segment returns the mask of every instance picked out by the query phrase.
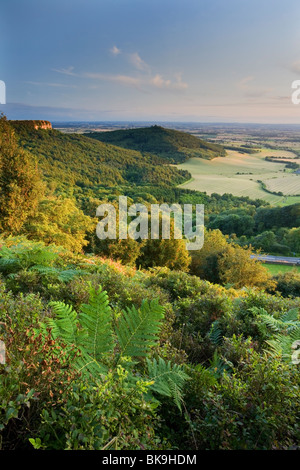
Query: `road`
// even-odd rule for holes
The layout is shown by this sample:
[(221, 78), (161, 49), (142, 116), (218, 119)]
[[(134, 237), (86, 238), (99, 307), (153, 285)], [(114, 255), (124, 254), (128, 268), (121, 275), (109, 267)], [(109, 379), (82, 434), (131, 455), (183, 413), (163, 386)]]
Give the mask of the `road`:
[(251, 255), (251, 258), (255, 258), (259, 260), (271, 263), (278, 264), (296, 265), (300, 265), (300, 257), (286, 257), (282, 256), (264, 255)]

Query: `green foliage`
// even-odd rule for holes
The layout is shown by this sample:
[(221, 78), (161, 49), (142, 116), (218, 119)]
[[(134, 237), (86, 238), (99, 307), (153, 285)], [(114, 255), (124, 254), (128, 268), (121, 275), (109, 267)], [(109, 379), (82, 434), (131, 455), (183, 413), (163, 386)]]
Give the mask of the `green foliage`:
[[(30, 325), (37, 324), (40, 319), (45, 313), (45, 305), (39, 294), (24, 294), (23, 292), (19, 293), (15, 296), (13, 296), (12, 292), (7, 290), (4, 283), (0, 281), (0, 323), (6, 327), (8, 325), (12, 331), (19, 329), (24, 330)], [(0, 326), (0, 333), (2, 333), (1, 328)]]
[(176, 270), (187, 271), (191, 262), (191, 258), (187, 249), (185, 240), (179, 239), (174, 239), (171, 237), (170, 239), (152, 240), (150, 239), (142, 246), (140, 255), (137, 260), (137, 265), (140, 265), (144, 268), (159, 266)]
[(97, 198), (98, 187), (113, 187), (123, 184), (165, 184), (172, 185), (182, 183), (191, 177), (187, 172), (166, 165), (164, 160), (149, 154), (145, 155), (138, 151), (123, 149), (80, 134), (65, 134), (56, 130), (37, 130), (12, 120), (19, 144), (37, 158), (45, 179), (50, 182), (66, 195), (70, 196), (74, 189), (79, 194), (83, 191), (88, 193), (89, 187)]
[(211, 328), (209, 332), (209, 338), (212, 343), (217, 346), (218, 346), (221, 344), (223, 336), (222, 334), (222, 330), (220, 326), (220, 324), (218, 320), (216, 320), (216, 321), (212, 323)]
[(181, 411), (182, 397), (182, 390), (189, 377), (182, 369), (182, 367), (176, 364), (172, 365), (170, 361), (166, 362), (160, 356), (157, 361), (154, 357), (151, 362), (151, 360), (147, 358), (146, 359), (148, 370), (148, 376), (153, 383), (149, 388), (160, 395), (162, 395), (173, 398), (177, 406)]
[(299, 349), (300, 343), (300, 327), (298, 326), (287, 334), (279, 334), (275, 335), (273, 339), (266, 341), (271, 350), (273, 355), (278, 357), (282, 357), (284, 361), (291, 362), (294, 364), (300, 364), (300, 360), (299, 357), (300, 353)]
[(251, 249), (243, 248), (232, 244), (227, 246), (224, 250), (217, 255), (217, 260), (216, 267), (220, 281), (224, 285), (230, 285), (236, 288), (249, 287), (256, 286), (260, 288), (270, 288), (275, 285), (270, 276), (266, 268), (261, 263), (256, 260), (251, 258), (252, 253)]
[(207, 229), (219, 229), (225, 235), (230, 235), (234, 233), (238, 236), (246, 234), (249, 236), (253, 231), (254, 226), (254, 222), (253, 218), (249, 215), (227, 214), (221, 214), (216, 217), (208, 224)]
[(276, 318), (268, 313), (262, 308), (259, 312), (258, 320), (260, 323), (258, 326), (261, 331), (265, 334), (266, 342), (274, 357), (280, 357), (289, 363), (297, 364), (300, 363), (298, 358), (299, 354), (298, 347), (300, 344), (300, 325), (299, 310), (297, 307), (282, 314)]
[(1, 209), (0, 216), (0, 227), (2, 231), (8, 234), (15, 234), (19, 233), (28, 217), (35, 213), (38, 203), (43, 194), (45, 188), (42, 182), (40, 173), (38, 169), (34, 158), (29, 153), (18, 147), (14, 132), (12, 128), (4, 116), (0, 116), (0, 205)]
[(57, 280), (64, 283), (71, 281), (74, 277), (79, 276), (85, 274), (87, 274), (87, 271), (82, 270), (73, 268), (65, 269), (52, 267), (50, 266), (45, 266), (35, 265), (30, 268), (30, 271), (35, 272), (39, 273), (38, 274), (48, 278), (49, 279)]
[[(271, 285), (263, 270), (249, 260), (250, 246), (271, 252), (296, 254), (299, 246), (299, 205), (272, 208), (261, 201), (229, 195), (207, 194), (175, 187), (191, 176), (169, 165), (197, 155), (207, 159), (223, 153), (221, 148), (189, 135), (157, 127), (114, 133), (100, 133), (87, 136), (34, 128), (34, 123), (8, 122), (2, 117), (0, 125), (0, 188), (2, 229), (26, 236), (0, 238), (0, 339), (6, 346), (6, 364), (0, 364), (0, 447), (4, 449), (141, 449), (280, 449), (299, 448), (299, 314), (300, 302), (297, 273), (280, 274)], [(119, 194), (126, 194), (131, 202), (154, 203), (204, 204), (206, 231), (204, 248), (194, 255), (189, 274), (190, 259), (182, 240), (140, 242), (134, 241), (99, 241), (95, 236), (95, 209), (104, 201), (117, 205)], [(35, 157), (47, 186), (44, 193), (36, 163)], [(114, 145), (99, 140), (115, 138)]]
[(299, 414), (299, 375), (296, 370), (283, 363), (278, 359), (259, 355), (253, 349), (245, 348), (240, 340), (240, 346), (242, 357), (237, 367), (234, 367), (231, 373), (222, 374), (217, 381), (212, 380), (205, 369), (197, 368), (192, 376), (186, 400), (188, 408), (190, 409), (189, 424), (186, 428), (187, 441), (184, 446), (195, 446), (199, 449), (220, 450), (253, 450), (297, 448), (299, 433), (297, 418)]
[(295, 329), (300, 327), (299, 312), (298, 308), (294, 308), (278, 316), (277, 318), (269, 314), (262, 308), (260, 309), (255, 308), (251, 309), (258, 314), (257, 320), (262, 322), (262, 326), (266, 326), (270, 330), (276, 333), (280, 333), (284, 332), (289, 333)]
[(0, 252), (0, 271), (6, 278), (6, 284), (13, 292), (42, 292), (44, 295), (55, 295), (55, 289), (59, 289), (61, 285), (69, 282), (76, 277), (86, 275), (87, 271), (71, 264), (69, 265), (65, 263), (64, 257), (66, 253), (63, 249), (53, 245), (46, 246), (43, 242), (31, 242), (21, 235), (20, 237), (9, 237), (2, 241)]
[(95, 231), (96, 225), (96, 220), (86, 215), (78, 208), (73, 200), (69, 198), (49, 197), (40, 201), (35, 217), (29, 217), (24, 227), (27, 236), (29, 239), (42, 241), (47, 244), (54, 244), (63, 247), (76, 253), (81, 252), (83, 248), (88, 244), (88, 240), (86, 239), (87, 233)]
[[(6, 343), (8, 364), (0, 366), (0, 385), (2, 397), (1, 420), (2, 448), (77, 449), (160, 449), (165, 448), (216, 449), (279, 449), (297, 446), (299, 431), (296, 418), (299, 388), (297, 362), (299, 358), (298, 327), (299, 298), (285, 298), (255, 289), (237, 290), (212, 284), (189, 274), (164, 268), (155, 268), (148, 272), (137, 271), (113, 261), (94, 257), (72, 256), (63, 250), (31, 242), (21, 238), (3, 240), (3, 256), (19, 261), (12, 270), (3, 270), (4, 279), (0, 283), (0, 339)], [(45, 268), (45, 273), (35, 286), (38, 294), (13, 293), (5, 287), (21, 281), (17, 277), (26, 274), (38, 276)], [(46, 274), (47, 269), (83, 271), (87, 274), (50, 286), (51, 273)], [(57, 301), (48, 303), (50, 293)], [(44, 334), (38, 334), (42, 320)], [(109, 293), (99, 289), (101, 284)]]
[(39, 437), (31, 438), (33, 446), (37, 445), (41, 448), (52, 450), (139, 450), (166, 448), (155, 433), (155, 429), (159, 426), (160, 420), (156, 413), (155, 406), (144, 398), (149, 384), (141, 379), (133, 384), (127, 380), (128, 373), (120, 365), (115, 373), (108, 373), (105, 382), (98, 381), (93, 385), (86, 381), (78, 380), (74, 383), (72, 389), (66, 396), (66, 402), (62, 408), (44, 409), (41, 414), (41, 424), (39, 430), (34, 435)]
[(205, 230), (204, 237), (204, 244), (202, 249), (192, 254), (192, 258), (190, 270), (191, 274), (199, 276), (201, 278), (206, 279), (212, 282), (218, 282), (220, 278), (217, 267), (218, 256), (222, 251), (226, 249), (228, 244), (228, 240), (226, 236), (222, 234), (221, 230)]
[[(41, 325), (44, 333), (49, 325), (54, 339), (61, 339), (68, 344), (76, 346), (80, 352), (79, 357), (74, 360), (74, 367), (89, 378), (91, 373), (93, 377), (107, 372), (108, 368), (114, 367), (123, 362), (129, 366), (149, 355), (151, 350), (158, 341), (158, 334), (161, 326), (164, 310), (156, 301), (148, 302), (144, 301), (139, 310), (134, 307), (123, 310), (122, 314), (116, 318), (114, 328), (111, 309), (108, 303), (107, 293), (100, 287), (97, 291), (91, 286), (89, 303), (81, 306), (79, 316), (71, 306), (58, 302), (51, 303), (57, 318), (49, 318), (46, 325)], [(155, 391), (163, 388), (163, 377), (166, 381), (165, 390), (169, 390), (169, 395), (173, 397), (178, 406), (182, 397), (182, 390), (186, 374), (180, 372), (180, 367), (176, 365), (166, 364), (163, 359), (159, 357), (158, 369), (163, 372), (157, 374), (158, 385)], [(152, 380), (156, 364), (147, 361)], [(131, 372), (131, 380), (136, 380), (135, 374)]]
[(273, 294), (275, 290), (279, 292), (284, 297), (300, 297), (300, 272), (295, 271), (291, 270), (290, 272), (280, 273), (273, 277), (276, 283), (276, 287), (268, 290)]
[(262, 231), (274, 228), (278, 228), (283, 227), (288, 228), (299, 227), (300, 223), (300, 204), (296, 204), (283, 207), (273, 207), (259, 208), (255, 215), (255, 223), (259, 231), (263, 232)]
[[(1, 302), (1, 312), (8, 312), (0, 319), (5, 321), (6, 326), (4, 334), (0, 331), (0, 338), (5, 341), (7, 352), (7, 365), (0, 365), (0, 378), (1, 402), (0, 423), (1, 449), (27, 449), (30, 445), (42, 449), (134, 449), (161, 448), (160, 438), (155, 437), (155, 426), (159, 426), (159, 419), (156, 414), (157, 400), (147, 398), (153, 381), (146, 378), (141, 380), (142, 367), (135, 376), (126, 359), (116, 358), (119, 363), (109, 372), (97, 371), (92, 380), (88, 373), (81, 379), (73, 367), (78, 357), (86, 367), (86, 358), (73, 343), (74, 338), (90, 352), (90, 357), (105, 356), (109, 338), (104, 336), (102, 324), (99, 330), (99, 317), (109, 311), (106, 293), (92, 292), (89, 305), (84, 305), (78, 317), (82, 323), (81, 331), (75, 331), (73, 327), (76, 317), (75, 311), (63, 305), (55, 304), (60, 313), (57, 319), (57, 331), (67, 338), (70, 342), (58, 338), (54, 341), (48, 330), (43, 327), (43, 334), (37, 334), (38, 318), (46, 315), (43, 306), (38, 307), (37, 299), (31, 294), (22, 310), (18, 309), (18, 302), (23, 304), (23, 297), (17, 302), (11, 294), (3, 291), (0, 296)], [(96, 347), (104, 345), (104, 352)], [(9, 315), (14, 313), (15, 317), (11, 320)], [(95, 319), (95, 309), (99, 313)], [(135, 340), (140, 335), (133, 335)], [(35, 324), (31, 325), (34, 317)]]
[(171, 270), (165, 267), (151, 269), (146, 281), (152, 288), (157, 285), (167, 291), (171, 297), (172, 300), (189, 297), (194, 297), (200, 294), (204, 294), (209, 291), (210, 287), (209, 283), (187, 273), (180, 271)]
[[(224, 234), (230, 235), (236, 242), (242, 246), (251, 246), (256, 249), (259, 249), (268, 254), (294, 256), (300, 253), (299, 236), (299, 204), (295, 204), (283, 207), (266, 207), (262, 204), (258, 207), (253, 204), (238, 204), (239, 208), (233, 208), (227, 207), (226, 201), (224, 196), (220, 197), (222, 202), (218, 208), (214, 208), (207, 216), (206, 227), (214, 230), (218, 229)], [(212, 201), (207, 203), (208, 208)]]
[(114, 345), (112, 329), (112, 318), (107, 293), (99, 289), (97, 292), (91, 288), (90, 293), (89, 303), (81, 306), (79, 317), (80, 324), (83, 330), (87, 332), (87, 334), (84, 338), (84, 348), (91, 356), (95, 361), (100, 362), (102, 358), (102, 356), (112, 351)]
[(23, 269), (30, 269), (37, 266), (46, 268), (50, 267), (57, 259), (61, 250), (54, 246), (46, 247), (42, 242), (32, 243), (28, 242), (25, 237), (10, 237), (3, 241), (0, 250), (0, 272), (7, 275), (8, 274), (15, 273)]
[(246, 247), (242, 247), (234, 243), (229, 243), (228, 237), (222, 234), (220, 230), (208, 230), (205, 232), (204, 243), (202, 250), (195, 252), (192, 256), (191, 268), (190, 269), (192, 274), (197, 275), (212, 282), (225, 285), (230, 285), (235, 288), (250, 287), (257, 286), (261, 288), (271, 288), (275, 286), (267, 270), (261, 263), (256, 260), (251, 258), (252, 250)]
[(141, 254), (142, 243), (133, 239), (129, 238), (127, 239), (111, 240), (107, 239), (103, 240), (96, 240), (93, 251), (98, 254), (112, 258), (112, 259), (121, 261), (124, 264), (132, 266), (136, 264), (138, 258)]
[(96, 133), (89, 133), (85, 135), (103, 142), (109, 143), (125, 149), (130, 149), (140, 151), (145, 156), (149, 153), (153, 161), (156, 156), (164, 159), (170, 163), (181, 163), (192, 157), (198, 157), (208, 159), (226, 155), (224, 148), (220, 145), (209, 143), (190, 134), (183, 132), (169, 129), (165, 129), (159, 126), (155, 125), (148, 128), (142, 128)]
[(118, 339), (120, 351), (120, 357), (126, 357), (128, 356), (133, 358), (146, 357), (150, 350), (156, 343), (158, 339), (158, 335), (161, 325), (161, 321), (164, 314), (164, 310), (157, 302), (153, 301), (151, 303), (143, 302), (140, 309), (138, 310), (133, 306), (124, 310), (122, 315), (117, 321), (117, 326), (116, 331)]
[[(222, 318), (227, 323), (230, 314), (232, 310), (232, 301), (223, 289), (212, 285), (207, 287), (207, 291), (194, 297), (190, 297), (180, 300), (175, 303), (175, 320), (174, 325), (178, 332), (176, 345), (184, 349), (191, 363), (199, 363), (208, 364), (214, 353), (217, 338), (213, 336), (213, 332), (217, 325), (216, 321), (221, 322)], [(223, 336), (223, 323), (218, 327), (222, 330), (218, 332), (218, 337)]]
[(8, 450), (21, 449), (25, 450), (29, 448), (28, 440), (32, 432), (36, 432), (40, 425), (40, 414), (44, 408), (51, 408), (62, 405), (63, 401), (62, 394), (67, 392), (70, 384), (75, 379), (75, 375), (70, 368), (71, 349), (65, 344), (56, 344), (49, 334), (34, 336), (33, 331), (33, 326), (28, 323), (29, 318), (25, 324), (26, 328), (21, 329), (7, 316), (5, 332), (0, 335), (4, 340), (6, 347), (6, 363), (0, 366), (0, 390), (1, 394), (0, 413), (0, 448)]
[[(221, 328), (223, 337), (229, 337), (243, 335), (244, 338), (252, 338), (257, 350), (263, 353), (266, 348), (266, 340), (271, 338), (276, 332), (272, 329), (271, 322), (274, 326), (278, 319), (287, 316), (289, 311), (299, 311), (300, 305), (299, 299), (291, 300), (288, 301), (280, 297), (276, 297), (256, 290), (249, 289), (244, 297), (236, 298), (233, 302), (233, 308), (229, 315), (219, 319), (218, 327)], [(266, 315), (270, 320), (269, 324), (263, 320), (262, 315)]]

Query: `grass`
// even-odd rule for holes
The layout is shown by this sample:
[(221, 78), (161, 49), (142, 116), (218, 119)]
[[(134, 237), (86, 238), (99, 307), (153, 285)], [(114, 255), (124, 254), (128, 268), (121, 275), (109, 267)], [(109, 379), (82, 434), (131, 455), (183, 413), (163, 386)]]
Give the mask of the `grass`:
[(291, 271), (295, 270), (295, 271), (300, 273), (300, 266), (294, 266), (286, 265), (274, 264), (264, 263), (264, 265), (268, 270), (271, 275), (276, 275), (280, 273), (290, 272)]
[(295, 174), (290, 173), (280, 178), (275, 178), (269, 179), (264, 181), (268, 190), (273, 192), (277, 192), (281, 191), (284, 195), (293, 195), (295, 196), (300, 195), (300, 174)]
[[(300, 197), (292, 194), (300, 194), (300, 175), (291, 174), (289, 170), (285, 171), (285, 163), (270, 162), (265, 160), (265, 156), (286, 157), (292, 158), (296, 156), (291, 152), (280, 150), (261, 149), (258, 153), (249, 155), (240, 153), (237, 151), (227, 150), (227, 156), (216, 158), (210, 161), (198, 158), (192, 158), (176, 167), (184, 170), (188, 170), (192, 175), (192, 179), (180, 186), (190, 189), (207, 192), (207, 194), (217, 193), (219, 194), (230, 193), (236, 196), (247, 196), (253, 199), (262, 199), (273, 205), (288, 205), (300, 202)], [(279, 196), (265, 191), (259, 181), (268, 182), (269, 186), (271, 180), (274, 190), (283, 192), (284, 196)]]

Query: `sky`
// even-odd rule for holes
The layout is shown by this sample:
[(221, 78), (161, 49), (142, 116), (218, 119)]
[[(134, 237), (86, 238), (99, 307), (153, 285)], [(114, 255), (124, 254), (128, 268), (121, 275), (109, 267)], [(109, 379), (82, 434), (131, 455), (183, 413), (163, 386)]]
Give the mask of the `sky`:
[(3, 80), (6, 87), (6, 104), (0, 104), (0, 110), (10, 119), (44, 119), (52, 121), (140, 121), (273, 123), (300, 124), (300, 106), (292, 103), (292, 83), (300, 78), (300, 0), (50, 0), (1, 0), (0, 17), (0, 89)]

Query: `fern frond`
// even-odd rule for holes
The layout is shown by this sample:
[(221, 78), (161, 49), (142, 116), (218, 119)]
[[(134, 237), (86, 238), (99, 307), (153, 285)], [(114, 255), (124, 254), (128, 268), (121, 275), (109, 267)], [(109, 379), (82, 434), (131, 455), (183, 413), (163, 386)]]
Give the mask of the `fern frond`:
[(270, 348), (270, 353), (274, 356), (281, 356), (283, 360), (289, 362), (293, 362), (293, 354), (295, 353), (294, 344), (300, 341), (300, 327), (297, 327), (292, 331), (288, 334), (279, 334), (270, 340), (266, 341), (266, 342)]
[(37, 243), (36, 246), (31, 247), (31, 249), (28, 249), (28, 246), (21, 246), (18, 255), (21, 259), (24, 267), (30, 267), (35, 265), (48, 266), (54, 262), (58, 255), (49, 247), (39, 246)]
[(211, 326), (208, 336), (210, 340), (214, 345), (218, 346), (221, 344), (222, 340), (223, 337), (221, 328), (220, 327), (219, 322), (217, 319)]
[(35, 271), (43, 275), (53, 275), (57, 276), (59, 274), (59, 270), (58, 269), (51, 266), (36, 265), (29, 267), (29, 271)]
[[(82, 306), (82, 312), (80, 315), (81, 324), (76, 313), (71, 306), (67, 305), (62, 302), (52, 302), (48, 305), (52, 306), (56, 317), (47, 319), (46, 324), (41, 324), (41, 331), (46, 331), (46, 327), (50, 328), (53, 338), (58, 338), (70, 345), (76, 345), (80, 353), (74, 360), (73, 365), (74, 369), (83, 375), (96, 377), (107, 372), (107, 367), (100, 362), (100, 356), (96, 354), (99, 339), (100, 335), (95, 335), (95, 329), (93, 323), (93, 319), (95, 316), (95, 303), (98, 308), (101, 303), (99, 300), (99, 293), (92, 294), (90, 300), (92, 305)], [(91, 340), (96, 342), (96, 346), (90, 347)], [(104, 298), (106, 293), (101, 293)], [(102, 302), (103, 306), (107, 302)]]
[(17, 258), (6, 258), (2, 257), (1, 259), (0, 257), (0, 272), (4, 274), (13, 273), (15, 273), (21, 270), (22, 269), (22, 265), (19, 259)]
[(52, 306), (54, 311), (56, 315), (56, 318), (51, 318), (47, 319), (47, 323), (52, 330), (52, 334), (54, 338), (60, 337), (64, 341), (70, 344), (77, 344), (78, 335), (77, 318), (77, 314), (72, 306), (57, 301), (55, 302), (50, 302), (49, 305)]
[(215, 350), (212, 358), (210, 361), (210, 365), (208, 369), (214, 377), (219, 378), (225, 373), (223, 372), (227, 372), (229, 373), (231, 369), (230, 365), (223, 360), (223, 359), (219, 357), (217, 350)]
[(158, 340), (158, 335), (160, 328), (162, 319), (164, 315), (164, 308), (159, 305), (157, 301), (143, 301), (141, 308), (137, 310), (134, 306), (123, 311), (116, 328), (116, 332), (120, 347), (120, 356), (138, 357), (142, 357), (146, 356), (152, 346), (156, 344)]
[(82, 338), (82, 345), (86, 351), (95, 361), (103, 361), (103, 354), (106, 354), (112, 351), (114, 347), (113, 331), (112, 326), (112, 313), (109, 304), (108, 296), (106, 291), (102, 291), (101, 286), (97, 291), (93, 288), (90, 289), (90, 293), (89, 304), (83, 304), (80, 309), (79, 320), (81, 326), (88, 334)]
[(282, 315), (278, 318), (275, 318), (274, 316), (267, 313), (264, 313), (259, 316), (260, 323), (259, 327), (263, 326), (268, 328), (271, 332), (278, 333), (282, 333), (286, 332), (289, 333), (296, 329), (300, 326), (300, 322), (298, 319), (298, 309), (296, 308), (290, 310)]
[(159, 394), (172, 398), (180, 410), (183, 400), (183, 389), (186, 382), (190, 377), (183, 371), (182, 366), (175, 364), (171, 364), (171, 361), (166, 362), (160, 356), (157, 362), (155, 358), (151, 360), (147, 358), (146, 359), (148, 370), (148, 377), (154, 382), (150, 387), (150, 389)]
[(56, 278), (60, 281), (63, 282), (67, 282), (71, 281), (74, 277), (84, 274), (86, 274), (86, 271), (81, 270), (72, 268), (68, 269), (63, 269), (63, 270), (52, 266), (34, 265), (28, 270), (33, 271), (35, 271), (42, 275), (47, 276), (52, 276)]
[(284, 328), (285, 327), (284, 322), (280, 319), (278, 319), (271, 315), (266, 313), (267, 314), (261, 314), (259, 318), (261, 322), (265, 324), (268, 328), (274, 332), (281, 332)]
[(89, 377), (98, 377), (102, 374), (107, 374), (108, 368), (104, 364), (97, 361), (90, 355), (85, 351), (83, 347), (79, 347), (80, 354), (75, 360), (73, 365), (76, 370), (83, 375)]
[(294, 308), (292, 309), (291, 309), (280, 317), (283, 322), (298, 322), (300, 323), (299, 313), (299, 309), (298, 308)]
[(70, 268), (71, 269), (67, 269), (59, 271), (58, 276), (58, 280), (63, 282), (67, 282), (71, 281), (74, 277), (82, 275), (87, 274), (87, 271), (82, 270), (78, 269), (74, 269)]

